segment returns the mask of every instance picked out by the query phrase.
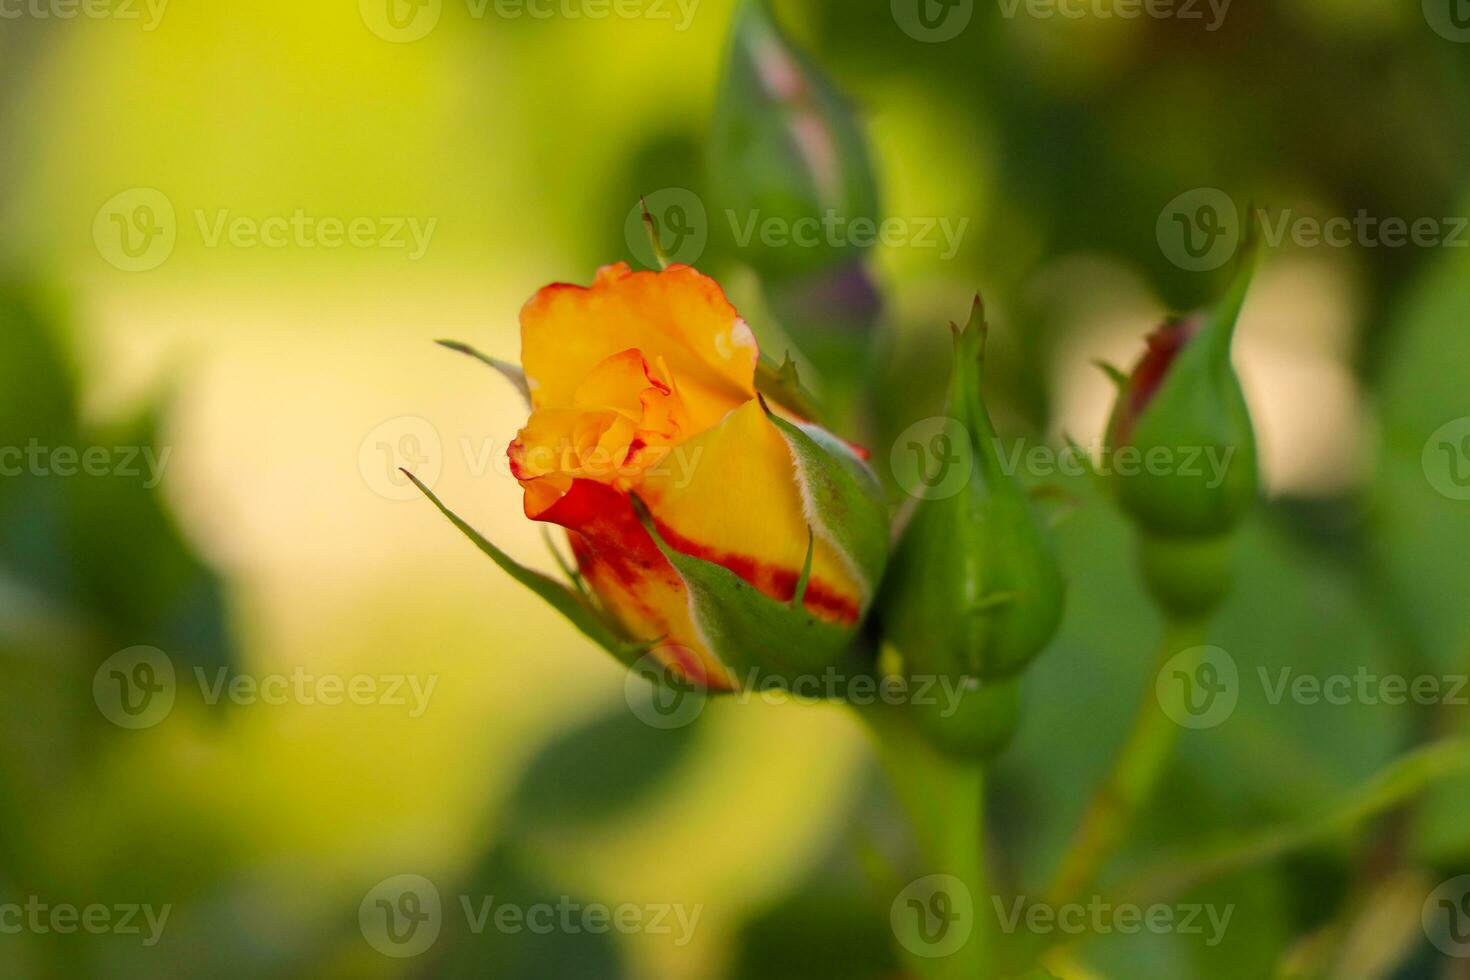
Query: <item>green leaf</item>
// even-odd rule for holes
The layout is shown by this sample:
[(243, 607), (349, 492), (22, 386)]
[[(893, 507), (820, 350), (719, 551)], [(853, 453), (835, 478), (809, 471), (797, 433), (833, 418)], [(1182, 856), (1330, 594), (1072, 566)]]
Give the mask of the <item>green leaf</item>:
[(83, 433), (82, 444), (111, 451), (116, 468), (101, 476), (80, 475), (63, 481), (67, 528), (65, 538), (72, 568), (71, 603), (98, 618), (113, 650), (145, 643), (160, 648), (184, 671), (197, 667), (207, 671), (231, 667), (237, 657), (222, 584), (215, 572), (198, 556), (173, 515), (165, 495), (174, 449), (162, 431), (171, 402), (165, 395), (129, 420)]
[(402, 471), (450, 522), (511, 577), (547, 602), (585, 635), (625, 664), (633, 665), (649, 645), (626, 639), (576, 592), (546, 575), (523, 566), (489, 541), (452, 511), (424, 484), (409, 471)]
[[(443, 906), (442, 933), (409, 976), (447, 980), (542, 980), (551, 976), (563, 980), (619, 980), (630, 975), (623, 963), (613, 929), (563, 928), (556, 918), (552, 929), (523, 927), (513, 931), (496, 928), (493, 917), (500, 908), (515, 907), (525, 911), (547, 906), (559, 917), (565, 907), (579, 908), (587, 906), (592, 897), (570, 893), (565, 884), (549, 881), (532, 866), (520, 843), (512, 840), (492, 850), (464, 881), (439, 886)], [(488, 909), (490, 917), (483, 928), (476, 929), (472, 920)], [(467, 914), (461, 902), (468, 901), (471, 914)], [(615, 907), (618, 898), (603, 899)]]
[[(1369, 533), (1380, 603), (1392, 612), (1412, 643), (1410, 662), (1428, 674), (1463, 675), (1470, 664), (1470, 500), (1459, 498), (1470, 462), (1458, 433), (1470, 433), (1470, 302), (1470, 254), (1447, 248), (1418, 282), (1396, 314), (1375, 401), (1379, 405), (1381, 442), (1374, 474)], [(1470, 858), (1470, 827), (1464, 817), (1470, 802), (1470, 778), (1459, 778), (1432, 793), (1417, 823), (1415, 845), (1423, 858), (1448, 864)], [(1460, 723), (1456, 730), (1470, 735), (1470, 723)]]
[(692, 725), (664, 729), (648, 725), (619, 701), (617, 706), (558, 735), (535, 755), (522, 777), (510, 808), (512, 823), (527, 832), (588, 828), (629, 810), (668, 782), (689, 756), (703, 727)]
[(1470, 663), (1470, 564), (1470, 499), (1456, 499), (1445, 492), (1462, 492), (1470, 464), (1459, 439), (1445, 436), (1445, 426), (1463, 419), (1464, 433), (1470, 435), (1470, 308), (1470, 258), (1461, 251), (1445, 250), (1443, 259), (1421, 281), (1395, 318), (1396, 328), (1379, 387), (1382, 438), (1381, 459), (1375, 469), (1375, 505), (1370, 526), (1375, 552), (1393, 591), (1392, 599), (1405, 607), (1418, 642), (1428, 660), (1444, 669), (1464, 670)]

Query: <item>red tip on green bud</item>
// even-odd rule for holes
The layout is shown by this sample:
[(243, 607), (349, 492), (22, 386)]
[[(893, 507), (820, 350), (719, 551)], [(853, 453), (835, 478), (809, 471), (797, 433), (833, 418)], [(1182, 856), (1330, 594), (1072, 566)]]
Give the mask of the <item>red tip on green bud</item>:
[(1120, 503), (1131, 518), (1150, 534), (1168, 538), (1214, 537), (1230, 531), (1239, 523), (1257, 496), (1257, 454), (1252, 422), (1231, 358), (1232, 338), (1250, 279), (1249, 269), (1240, 276), (1225, 299), (1209, 312), (1170, 321), (1148, 337), (1145, 353), (1122, 383), (1107, 433), (1112, 478)]
[(1111, 481), (1120, 505), (1141, 530), (1141, 567), (1152, 594), (1172, 616), (1200, 617), (1217, 606), (1230, 589), (1229, 539), (1257, 497), (1258, 470), (1256, 444), (1249, 410), (1231, 359), (1232, 341), (1253, 271), (1253, 261), (1240, 274), (1223, 300), (1210, 311), (1167, 323), (1148, 338), (1146, 352), (1122, 382), (1107, 433)]

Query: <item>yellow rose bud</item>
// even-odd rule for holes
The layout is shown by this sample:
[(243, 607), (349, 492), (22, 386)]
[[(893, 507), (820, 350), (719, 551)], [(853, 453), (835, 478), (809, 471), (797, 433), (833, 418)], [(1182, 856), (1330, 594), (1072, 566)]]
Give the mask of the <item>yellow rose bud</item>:
[(687, 266), (638, 273), (619, 263), (600, 270), (592, 287), (556, 284), (540, 291), (521, 312), (523, 366), (533, 411), (508, 452), (513, 472), (525, 491), (526, 516), (566, 528), (580, 573), (614, 633), (654, 650), (679, 677), (714, 690), (737, 688), (748, 671), (788, 676), (834, 664), (867, 612), (886, 557), (886, 516), (876, 482), (855, 450), (807, 422), (774, 414), (755, 391), (758, 350), (754, 336), (715, 282)]

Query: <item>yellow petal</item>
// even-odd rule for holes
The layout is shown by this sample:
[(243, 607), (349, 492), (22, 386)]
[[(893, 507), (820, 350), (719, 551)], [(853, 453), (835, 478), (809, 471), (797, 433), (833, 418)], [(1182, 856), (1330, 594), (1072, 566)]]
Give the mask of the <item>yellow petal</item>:
[[(644, 472), (639, 489), (667, 542), (678, 551), (725, 566), (771, 597), (785, 602), (793, 597), (807, 553), (810, 527), (790, 447), (756, 400), (731, 412), (720, 425), (674, 448), (659, 464)], [(857, 622), (866, 597), (847, 564), (830, 544), (818, 537), (813, 558), (813, 572), (804, 601), (813, 614), (835, 622)]]

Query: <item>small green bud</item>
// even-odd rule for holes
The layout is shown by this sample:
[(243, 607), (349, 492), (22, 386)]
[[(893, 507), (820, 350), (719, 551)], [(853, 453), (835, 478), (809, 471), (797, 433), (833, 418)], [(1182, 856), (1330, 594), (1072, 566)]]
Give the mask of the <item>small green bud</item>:
[(986, 327), (978, 296), (968, 326), (955, 330), (956, 351), (946, 426), (966, 442), (960, 453), (969, 469), (962, 485), (945, 487), (945, 493), (921, 500), (905, 530), (893, 559), (880, 603), (887, 640), (903, 654), (908, 675), (934, 675), (954, 679), (1008, 679), (1022, 670), (1049, 643), (1060, 621), (1065, 588), (1057, 562), (1023, 488), (1004, 470), (995, 434), (980, 391)]
[(983, 759), (995, 756), (1011, 741), (1018, 726), (1020, 713), (1020, 678), (1002, 680), (954, 687), (936, 686), (936, 696), (914, 701), (913, 712), (920, 729), (931, 743), (947, 754), (966, 759)]
[(1232, 535), (1226, 534), (1210, 537), (1171, 538), (1145, 533), (1139, 541), (1139, 559), (1144, 579), (1149, 591), (1173, 617), (1185, 620), (1200, 619), (1212, 612), (1229, 592), (1232, 584)]
[(876, 222), (878, 209), (876, 183), (865, 138), (851, 108), (815, 64), (789, 41), (774, 20), (765, 0), (741, 0), (735, 13), (729, 50), (714, 118), (710, 148), (710, 164), (714, 193), (731, 220), (742, 256), (770, 281), (808, 276), (851, 261), (863, 253), (868, 239), (851, 234), (853, 221)]
[(1107, 433), (1111, 478), (1121, 506), (1147, 533), (1164, 538), (1214, 537), (1227, 533), (1238, 524), (1257, 496), (1257, 452), (1250, 414), (1231, 360), (1232, 339), (1250, 280), (1250, 267), (1238, 277), (1225, 299), (1211, 312), (1171, 321), (1149, 337), (1147, 352), (1123, 382)]

